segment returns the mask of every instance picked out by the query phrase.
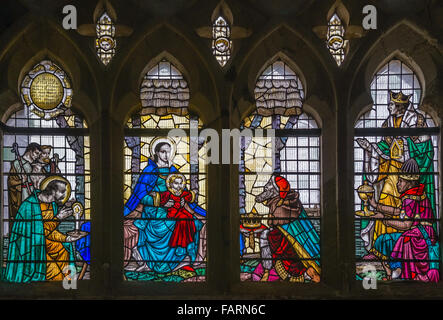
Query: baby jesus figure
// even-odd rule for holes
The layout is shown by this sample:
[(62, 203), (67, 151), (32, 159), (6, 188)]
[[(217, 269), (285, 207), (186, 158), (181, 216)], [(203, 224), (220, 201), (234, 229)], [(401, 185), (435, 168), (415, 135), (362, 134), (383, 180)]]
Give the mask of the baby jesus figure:
[(181, 247), (186, 248), (189, 244), (193, 242), (196, 231), (193, 215), (185, 208), (185, 203), (192, 203), (195, 199), (195, 192), (185, 190), (185, 177), (181, 174), (174, 173), (169, 175), (166, 180), (166, 183), (168, 190), (159, 194), (160, 198), (159, 206), (164, 206), (168, 203), (174, 202), (172, 206), (168, 208), (167, 214), (167, 218), (174, 219), (176, 220), (175, 226), (170, 239), (169, 244), (170, 247)]

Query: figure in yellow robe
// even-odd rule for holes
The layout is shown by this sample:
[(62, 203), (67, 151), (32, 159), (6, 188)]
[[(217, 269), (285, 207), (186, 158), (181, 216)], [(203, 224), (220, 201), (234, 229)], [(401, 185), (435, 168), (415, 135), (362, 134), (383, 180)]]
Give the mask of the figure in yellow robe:
[(69, 265), (70, 256), (69, 253), (63, 244), (66, 240), (67, 236), (56, 230), (60, 222), (58, 220), (54, 220), (54, 211), (51, 204), (47, 203), (41, 203), (40, 206), (42, 214), (46, 248), (46, 257), (47, 261), (46, 266), (46, 280), (55, 280), (62, 281), (66, 275), (63, 273), (70, 269), (65, 268)]
[(64, 275), (75, 268), (72, 242), (79, 240), (84, 234), (66, 236), (57, 230), (60, 221), (73, 214), (72, 208), (62, 206), (70, 196), (70, 184), (65, 178), (58, 176), (50, 176), (42, 182), (42, 190), (36, 190), (21, 204), (13, 223), (6, 262), (6, 266), (3, 270), (2, 279), (9, 282), (25, 283), (36, 281), (59, 281), (64, 279)]
[[(374, 185), (376, 192), (379, 192), (379, 196), (378, 203), (387, 206), (395, 208), (400, 208), (401, 204), (400, 196), (397, 188), (398, 174), (403, 163), (410, 158), (416, 159), (422, 171), (429, 171), (430, 165), (418, 157), (430, 157), (432, 166), (432, 159), (431, 152), (415, 152), (420, 147), (430, 145), (432, 150), (432, 143), (429, 136), (424, 135), (416, 137), (402, 136), (393, 137), (387, 136), (377, 143), (371, 143), (366, 139), (357, 138), (357, 142), (365, 151), (364, 170), (366, 174), (365, 178)], [(405, 95), (401, 92), (397, 93), (390, 91), (390, 101), (388, 106), (389, 116), (382, 125), (383, 128), (409, 128), (426, 127), (427, 125), (423, 114), (416, 110), (410, 102), (411, 95)], [(392, 233), (400, 231), (386, 225), (382, 219), (368, 222), (368, 224), (361, 232), (362, 239), (364, 240), (366, 249), (375, 256), (381, 259), (386, 259), (388, 258), (374, 248), (374, 244), (379, 235)], [(427, 193), (433, 194), (433, 181), (428, 184)], [(393, 220), (399, 218), (399, 216), (392, 216)]]

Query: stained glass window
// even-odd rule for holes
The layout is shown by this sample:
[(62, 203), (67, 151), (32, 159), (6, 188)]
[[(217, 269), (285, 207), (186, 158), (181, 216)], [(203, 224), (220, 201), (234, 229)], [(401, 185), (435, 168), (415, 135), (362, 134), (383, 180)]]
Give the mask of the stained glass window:
[(179, 70), (172, 64), (168, 61), (164, 59), (156, 65), (145, 75), (141, 85), (140, 96), (142, 107), (142, 114), (168, 115), (167, 114), (185, 115), (188, 113), (189, 95), (189, 90), (187, 82)]
[[(319, 282), (321, 273), (320, 256), (320, 221), (321, 217), (320, 182), (320, 130), (315, 120), (302, 110), (303, 85), (293, 71), (280, 61), (271, 65), (259, 78), (257, 87), (263, 91), (256, 91), (257, 106), (264, 105), (270, 100), (272, 107), (259, 108), (243, 121), (241, 129), (250, 129), (255, 133), (259, 129), (273, 129), (276, 137), (252, 135), (252, 137), (242, 136), (240, 140), (239, 188), (240, 192), (239, 204), (240, 208), (240, 249), (241, 263), (240, 277), (242, 281), (262, 281)], [(265, 79), (275, 79), (274, 87), (260, 84)], [(293, 115), (281, 115), (276, 113), (289, 113)], [(274, 99), (278, 95), (282, 95), (280, 99)], [(264, 88), (269, 91), (263, 93)]]
[(223, 67), (231, 57), (232, 47), (231, 33), (231, 29), (226, 19), (220, 16), (213, 22), (212, 33), (212, 45), (213, 53), (220, 65)]
[(328, 23), (327, 36), (327, 46), (331, 54), (339, 67), (343, 61), (348, 50), (349, 41), (344, 39), (345, 33), (345, 28), (341, 20), (335, 12)]
[(72, 96), (72, 89), (68, 78), (64, 71), (50, 61), (44, 60), (32, 68), (25, 77), (22, 82), (21, 89), (21, 95), (22, 101), (25, 107), (30, 109), (33, 113), (48, 120), (62, 113), (71, 104)]
[(304, 91), (303, 86), (299, 78), (290, 67), (281, 60), (277, 60), (277, 61), (268, 66), (259, 77), (256, 83), (255, 94), (255, 99), (258, 112), (265, 116), (276, 114), (288, 116), (300, 114), (302, 109), (302, 104), (304, 97)]
[[(60, 281), (67, 277), (82, 279), (89, 279), (90, 250), (89, 241), (91, 211), (90, 206), (90, 146), (86, 122), (70, 108), (70, 99), (72, 92), (68, 76), (56, 65), (49, 61), (41, 61), (24, 78), (21, 91), (24, 107), (14, 112), (2, 126), (3, 136), (2, 159), (3, 192), (2, 211), (2, 281), (22, 283), (40, 281)], [(65, 93), (69, 91), (69, 102)]]
[(186, 81), (180, 71), (168, 61), (163, 60), (147, 73), (142, 84), (141, 91), (142, 109), (130, 118), (127, 125), (124, 147), (124, 276), (126, 280), (181, 282), (200, 282), (206, 280), (206, 205), (207, 201), (206, 172), (203, 157), (205, 153), (204, 141), (200, 141), (197, 137), (168, 137), (170, 129), (182, 129), (189, 133), (190, 128), (198, 128), (202, 126), (197, 116), (190, 115), (187, 108), (189, 97), (189, 90)]
[(356, 268), (357, 279), (362, 279), (370, 273), (375, 274), (378, 280), (416, 280), (426, 282), (439, 282), (440, 263), (439, 236), (439, 187), (438, 144), (439, 132), (432, 119), (420, 106), (422, 91), (422, 87), (413, 71), (402, 61), (393, 59), (376, 73), (371, 84), (373, 106), (359, 118), (356, 124), (354, 149), (355, 187), (354, 201), (355, 210)]
[(104, 12), (99, 19), (96, 24), (96, 32), (97, 36), (96, 41), (96, 51), (98, 56), (104, 65), (108, 64), (114, 56), (116, 48), (115, 27), (114, 23), (108, 14)]

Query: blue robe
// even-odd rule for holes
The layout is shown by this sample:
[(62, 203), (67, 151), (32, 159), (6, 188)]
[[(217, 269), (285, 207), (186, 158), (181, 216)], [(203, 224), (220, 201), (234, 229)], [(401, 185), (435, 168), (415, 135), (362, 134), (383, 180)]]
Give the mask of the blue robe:
[(90, 233), (91, 229), (90, 222), (88, 221), (84, 223), (83, 223), (80, 229), (81, 231), (85, 231), (88, 232), (88, 235), (76, 241), (75, 245), (76, 249), (79, 253), (83, 260), (88, 264), (90, 264), (91, 257), (90, 248)]
[[(198, 251), (199, 239), (199, 233), (204, 224), (197, 219), (194, 219), (196, 230), (194, 241), (185, 248), (178, 247), (176, 248), (169, 247), (169, 241), (175, 226), (175, 220), (167, 220), (167, 208), (153, 206), (153, 200), (149, 193), (154, 192), (162, 192), (167, 191), (166, 183), (165, 179), (168, 174), (178, 172), (174, 166), (162, 168), (159, 168), (153, 160), (149, 159), (148, 164), (144, 169), (138, 180), (133, 192), (125, 205), (124, 212), (124, 216), (129, 215), (141, 203), (143, 207), (141, 218), (134, 221), (134, 225), (139, 229), (139, 235), (137, 247), (142, 259), (146, 261), (148, 267), (155, 272), (164, 273), (172, 271), (186, 256), (190, 256), (191, 262), (196, 260)], [(189, 205), (191, 209), (202, 216), (206, 216), (206, 211), (194, 203)]]
[(297, 219), (287, 224), (280, 226), (291, 235), (300, 244), (301, 244), (306, 251), (313, 260), (313, 262), (319, 265), (320, 253), (320, 239), (318, 234), (315, 228), (310, 220), (309, 221), (305, 210), (303, 208), (302, 211), (298, 218), (302, 219)]

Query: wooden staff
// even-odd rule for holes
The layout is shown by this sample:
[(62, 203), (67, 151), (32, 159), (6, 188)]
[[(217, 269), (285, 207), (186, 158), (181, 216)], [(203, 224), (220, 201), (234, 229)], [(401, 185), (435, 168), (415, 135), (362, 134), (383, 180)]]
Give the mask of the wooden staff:
[[(15, 154), (22, 172), (23, 172), (26, 178), (26, 179), (24, 182), (28, 191), (31, 196), (32, 193), (30, 187), (29, 177), (23, 166), (22, 159), (19, 152), (18, 145), (15, 141), (12, 146), (12, 148), (11, 152)], [(32, 182), (31, 183), (32, 185)]]

